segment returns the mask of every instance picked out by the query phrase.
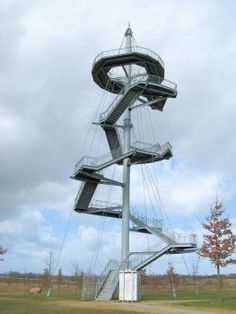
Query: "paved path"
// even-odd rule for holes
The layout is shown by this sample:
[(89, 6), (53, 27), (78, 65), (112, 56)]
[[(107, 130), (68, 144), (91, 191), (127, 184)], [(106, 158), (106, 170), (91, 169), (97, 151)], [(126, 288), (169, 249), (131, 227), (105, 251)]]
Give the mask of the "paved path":
[[(174, 307), (167, 304), (160, 303), (153, 305), (155, 304), (137, 303), (132, 303), (130, 304), (125, 304), (126, 310), (128, 305), (129, 308), (130, 306), (130, 310), (134, 310), (134, 311), (138, 310), (138, 312), (148, 313), (159, 314), (217, 314), (222, 313), (221, 311), (215, 312), (217, 311), (211, 311), (194, 309), (190, 309), (182, 308), (178, 306)], [(119, 308), (122, 309), (122, 308), (123, 307)]]

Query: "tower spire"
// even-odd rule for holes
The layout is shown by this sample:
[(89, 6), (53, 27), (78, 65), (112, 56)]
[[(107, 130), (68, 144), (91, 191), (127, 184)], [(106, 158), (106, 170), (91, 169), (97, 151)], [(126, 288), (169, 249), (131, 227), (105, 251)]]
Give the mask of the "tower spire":
[(132, 44), (133, 32), (130, 25), (130, 23), (129, 21), (128, 27), (125, 32), (126, 42), (125, 46), (127, 51), (128, 52), (132, 52)]
[(132, 37), (133, 36), (133, 32), (130, 25), (130, 21), (128, 24), (128, 28), (126, 30), (125, 35), (126, 37), (131, 36)]

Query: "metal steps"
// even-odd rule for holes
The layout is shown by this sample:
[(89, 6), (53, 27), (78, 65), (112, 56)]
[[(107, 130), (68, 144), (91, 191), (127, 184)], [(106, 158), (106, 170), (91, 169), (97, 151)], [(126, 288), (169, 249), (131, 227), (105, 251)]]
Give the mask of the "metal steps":
[(103, 113), (100, 116), (100, 121), (98, 121), (102, 124), (105, 123), (110, 124), (114, 124), (120, 117), (123, 113), (135, 100), (139, 93), (139, 91), (135, 91), (131, 89), (129, 89), (125, 94), (118, 98), (118, 100), (110, 105), (108, 109)]
[(118, 278), (119, 274), (118, 270), (110, 270), (101, 287), (96, 295), (96, 300), (104, 301), (112, 299), (113, 295), (114, 294), (118, 284)]
[(94, 194), (96, 189), (99, 182), (93, 181), (95, 182), (83, 182), (82, 186), (79, 192), (75, 201), (74, 208), (74, 210), (78, 211), (79, 210), (87, 210), (88, 207)]
[[(129, 269), (138, 271), (149, 265), (149, 264), (166, 254), (179, 254), (193, 252), (197, 249), (196, 234), (179, 234), (164, 225), (161, 220), (155, 219), (156, 218), (151, 219), (137, 212), (130, 213), (130, 219), (134, 225), (131, 230), (137, 232), (142, 232), (152, 234), (161, 240), (161, 244), (154, 246), (147, 251), (139, 252), (131, 252), (129, 260)], [(106, 266), (101, 276), (97, 281), (96, 300), (110, 300), (114, 294), (118, 284), (118, 278), (119, 270), (122, 269), (121, 263), (115, 260), (111, 260)], [(89, 208), (91, 214), (98, 214), (98, 213), (115, 218), (122, 218), (121, 205), (99, 201), (94, 201), (93, 206)]]
[[(74, 175), (72, 178), (77, 180), (84, 181), (75, 201), (74, 209), (79, 212), (81, 211), (84, 212), (89, 209), (89, 205), (96, 190), (98, 184), (108, 184), (113, 185), (122, 186), (122, 183), (106, 178), (102, 175), (99, 172), (105, 168), (109, 167), (114, 164), (121, 164), (125, 158), (129, 158), (131, 166), (133, 164), (146, 163), (170, 158), (172, 155), (171, 147), (169, 143), (167, 143), (161, 146), (160, 144), (152, 145), (146, 143), (140, 142), (135, 142), (136, 147), (132, 145), (130, 151), (125, 154), (121, 153), (119, 148), (114, 150), (109, 153), (97, 158), (87, 156), (82, 158), (75, 166)], [(98, 215), (101, 215), (101, 211), (97, 211)], [(93, 214), (96, 214), (96, 211), (93, 210)], [(112, 213), (111, 217), (115, 217)], [(120, 216), (119, 212), (116, 214)], [(90, 214), (89, 210), (87, 213)]]
[(113, 158), (115, 158), (114, 152), (122, 154), (122, 149), (121, 142), (119, 136), (119, 134), (115, 127), (113, 125), (105, 124), (107, 125), (102, 125), (103, 130), (104, 129), (108, 144)]
[(160, 220), (156, 220), (157, 224), (153, 224), (149, 223), (155, 221), (153, 220), (149, 220), (147, 217), (143, 216), (138, 217), (131, 214), (130, 216), (130, 220), (134, 223), (135, 226), (131, 230), (138, 232), (146, 233), (155, 235), (156, 236), (163, 241), (168, 244), (176, 244), (175, 233), (171, 230), (165, 226), (164, 226)]

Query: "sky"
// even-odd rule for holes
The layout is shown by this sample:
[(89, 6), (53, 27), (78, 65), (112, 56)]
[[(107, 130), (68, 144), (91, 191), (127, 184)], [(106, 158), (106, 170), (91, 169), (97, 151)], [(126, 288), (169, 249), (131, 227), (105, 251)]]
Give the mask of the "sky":
[[(130, 21), (137, 44), (150, 49), (159, 54), (165, 63), (165, 77), (178, 84), (178, 95), (176, 99), (168, 100), (163, 113), (149, 110), (144, 122), (151, 121), (152, 132), (144, 125), (138, 132), (143, 133), (143, 139), (152, 142), (151, 132), (159, 143), (169, 141), (172, 145), (174, 156), (171, 160), (148, 166), (149, 173), (157, 173), (159, 204), (155, 209), (159, 218), (179, 232), (198, 233), (200, 246), (204, 232), (201, 225), (216, 197), (224, 202), (226, 213), (232, 223), (232, 228), (236, 233), (236, 162), (236, 127), (235, 92), (236, 74), (236, 38), (235, 1), (203, 0), (160, 1), (156, 0), (123, 0), (116, 2), (107, 1), (57, 0), (5, 0), (0, 2), (0, 230), (0, 244), (8, 250), (0, 267), (0, 272), (16, 271), (42, 273), (47, 256), (52, 253), (55, 260), (55, 269), (62, 268), (63, 273), (72, 274), (77, 264), (82, 272), (90, 270), (99, 273), (110, 258), (120, 258), (121, 221), (79, 214), (73, 212), (73, 203), (80, 183), (70, 179), (77, 161), (90, 150), (97, 155), (108, 151), (104, 134), (99, 128), (91, 124), (109, 104), (109, 97), (93, 81), (91, 74), (93, 60), (100, 52), (120, 47), (127, 26)], [(198, 265), (199, 274), (212, 274), (216, 269), (207, 260), (198, 258), (195, 253), (183, 256), (167, 256), (156, 261), (148, 268), (149, 272), (164, 273), (170, 261), (179, 273), (191, 273), (193, 265)], [(145, 180), (139, 167), (132, 167), (131, 205), (140, 211), (143, 210), (143, 184)], [(146, 245), (150, 239), (131, 233), (131, 243), (133, 248)], [(235, 266), (228, 266), (223, 273), (235, 272)], [(116, 169), (117, 174), (121, 176), (121, 169)]]

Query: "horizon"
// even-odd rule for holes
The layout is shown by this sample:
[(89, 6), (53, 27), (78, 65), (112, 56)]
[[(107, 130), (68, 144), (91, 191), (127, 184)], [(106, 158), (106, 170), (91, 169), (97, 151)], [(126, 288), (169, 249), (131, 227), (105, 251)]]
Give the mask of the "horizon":
[[(234, 160), (236, 154), (235, 125), (236, 114), (233, 94), (236, 70), (235, 12), (236, 2), (229, 0), (223, 3), (218, 0), (182, 1), (182, 6), (171, 0), (164, 2), (153, 0), (149, 2), (131, 0), (125, 3), (124, 12), (121, 3), (115, 3), (110, 10), (108, 1), (102, 1), (98, 7), (96, 2), (54, 1), (20, 1), (9, 0), (0, 4), (1, 24), (6, 33), (0, 37), (2, 49), (0, 61), (1, 68), (0, 75), (0, 124), (1, 188), (0, 245), (8, 249), (0, 266), (2, 272), (19, 271), (42, 272), (48, 253), (53, 252), (59, 268), (68, 275), (76, 262), (84, 272), (91, 270), (100, 272), (111, 257), (120, 257), (121, 222), (74, 213), (73, 204), (79, 185), (68, 177), (73, 174), (74, 166), (86, 152), (90, 142), (87, 135), (93, 135), (95, 126), (90, 125), (97, 117), (102, 91), (92, 80), (91, 67), (94, 59), (101, 51), (119, 48), (129, 20), (138, 44), (155, 52), (164, 60), (167, 79), (177, 83), (179, 93), (176, 99), (167, 101), (164, 111), (151, 116), (152, 124), (156, 126), (155, 134), (159, 143), (171, 142), (174, 156), (169, 161), (160, 163), (154, 167), (157, 172), (158, 190), (167, 220), (178, 232), (192, 232), (198, 234), (198, 246), (201, 242), (204, 231), (201, 225), (216, 197), (223, 201), (226, 210), (225, 215), (232, 223), (232, 230), (236, 234), (236, 185), (235, 181), (236, 167)], [(199, 264), (199, 273), (207, 272), (212, 275), (217, 271), (207, 259), (199, 258), (194, 252), (183, 256), (165, 256), (151, 264), (147, 271), (165, 273), (170, 261), (178, 273), (191, 274), (193, 265)], [(138, 184), (142, 179), (140, 172), (133, 170), (133, 178), (131, 207), (143, 208)], [(132, 246), (136, 248), (148, 241), (132, 233), (131, 238)], [(221, 269), (222, 273), (233, 273), (234, 264)], [(96, 142), (97, 149), (104, 153), (98, 132)]]

